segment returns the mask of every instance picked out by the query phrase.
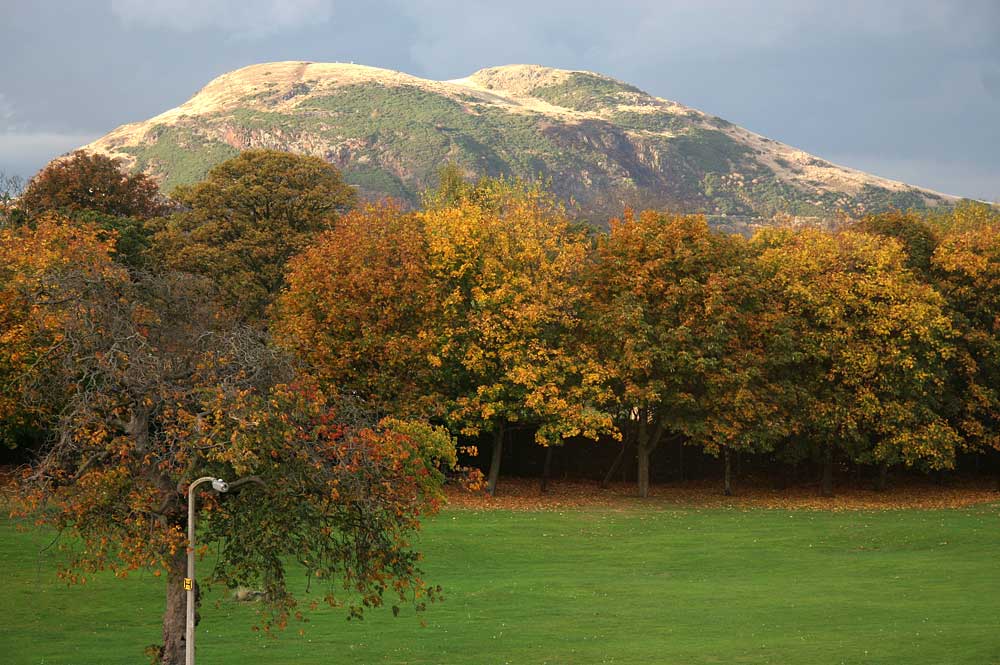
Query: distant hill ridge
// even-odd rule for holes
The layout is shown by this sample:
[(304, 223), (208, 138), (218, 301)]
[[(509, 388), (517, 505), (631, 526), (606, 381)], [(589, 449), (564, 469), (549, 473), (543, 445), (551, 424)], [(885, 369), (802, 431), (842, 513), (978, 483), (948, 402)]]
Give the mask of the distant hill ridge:
[(954, 201), (953, 197), (839, 166), (677, 102), (655, 97), (631, 85), (600, 74), (527, 65), (485, 68), (459, 80), (433, 81), (390, 70), (345, 63), (276, 62), (249, 66), (217, 77), (184, 104), (145, 121), (124, 125), (84, 148), (123, 158), (131, 168), (155, 175), (164, 190), (201, 179), (212, 166), (248, 148), (271, 148), (318, 156), (334, 164), (368, 196), (388, 195), (416, 204), (420, 191), (435, 185), (439, 166), (452, 161), (472, 176), (505, 174), (526, 178), (547, 177), (555, 194), (574, 202), (584, 215), (599, 220), (628, 206), (667, 208), (716, 216), (769, 217), (779, 213), (817, 217), (880, 211), (889, 207), (921, 208)]

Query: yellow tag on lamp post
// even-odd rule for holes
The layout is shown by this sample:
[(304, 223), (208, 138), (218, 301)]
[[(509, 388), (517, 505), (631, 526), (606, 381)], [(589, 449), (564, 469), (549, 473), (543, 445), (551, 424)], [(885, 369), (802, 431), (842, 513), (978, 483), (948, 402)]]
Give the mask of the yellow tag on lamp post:
[(193, 580), (190, 578), (184, 578), (183, 583), (184, 589), (187, 590), (192, 590), (193, 588)]

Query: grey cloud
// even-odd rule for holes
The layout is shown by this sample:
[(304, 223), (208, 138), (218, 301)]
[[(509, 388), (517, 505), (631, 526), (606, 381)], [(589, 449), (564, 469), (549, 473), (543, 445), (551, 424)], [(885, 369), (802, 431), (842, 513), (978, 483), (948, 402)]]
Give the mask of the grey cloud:
[[(809, 48), (812, 43), (836, 40), (842, 34), (874, 40), (920, 34), (922, 46), (940, 45), (968, 47), (996, 45), (1000, 31), (1000, 6), (993, 0), (973, 0), (963, 3), (943, 3), (933, 0), (842, 0), (836, 3), (773, 0), (751, 3), (733, 0), (643, 0), (624, 2), (509, 0), (501, 4), (490, 0), (401, 0), (398, 8), (418, 26), (412, 49), (416, 60), (429, 69), (452, 68), (456, 53), (490, 54), (508, 54), (507, 59), (550, 57), (585, 56), (624, 63), (636, 60), (658, 60), (694, 54), (715, 58), (723, 55), (765, 50), (785, 51)], [(567, 37), (575, 33), (582, 37), (572, 45)]]
[(980, 74), (980, 78), (984, 91), (994, 99), (1000, 100), (1000, 66), (989, 69), (984, 69)]
[(19, 174), (27, 178), (53, 158), (71, 151), (95, 140), (100, 135), (50, 132), (28, 132), (0, 132), (0, 171), (10, 174)]
[(328, 21), (333, 13), (332, 0), (111, 0), (111, 11), (128, 26), (135, 25), (185, 32), (212, 29), (247, 37), (257, 37)]
[(14, 109), (12, 104), (8, 101), (3, 93), (0, 93), (0, 130), (7, 130), (14, 121)]

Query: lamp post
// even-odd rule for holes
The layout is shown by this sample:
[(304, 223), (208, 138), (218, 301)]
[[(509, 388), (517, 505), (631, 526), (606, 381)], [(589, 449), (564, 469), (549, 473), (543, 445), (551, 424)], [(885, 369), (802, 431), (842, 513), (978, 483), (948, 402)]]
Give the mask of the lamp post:
[(188, 488), (188, 538), (187, 563), (187, 576), (184, 580), (184, 587), (186, 591), (186, 630), (185, 653), (185, 665), (194, 665), (195, 615), (194, 581), (195, 573), (195, 487), (205, 482), (211, 482), (213, 489), (226, 493), (229, 489), (229, 485), (222, 479), (206, 476), (198, 479), (191, 483)]
[[(249, 476), (230, 483), (216, 477), (206, 476), (193, 481), (188, 487), (188, 539), (187, 562), (187, 576), (184, 580), (184, 586), (186, 593), (186, 627), (185, 650), (185, 665), (194, 665), (195, 624), (194, 620), (195, 610), (194, 586), (195, 572), (195, 497), (194, 490), (198, 485), (207, 482), (211, 482), (212, 488), (219, 492), (227, 492), (241, 485), (252, 482), (266, 487), (264, 481), (257, 476)], [(181, 482), (178, 486), (178, 492), (184, 486)]]

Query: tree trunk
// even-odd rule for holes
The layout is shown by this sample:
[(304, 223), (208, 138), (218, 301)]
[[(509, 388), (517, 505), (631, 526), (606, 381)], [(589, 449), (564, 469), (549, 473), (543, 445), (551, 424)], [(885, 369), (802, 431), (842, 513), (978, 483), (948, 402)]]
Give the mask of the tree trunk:
[(647, 498), (649, 493), (650, 482), (649, 463), (651, 451), (651, 447), (641, 444), (637, 446), (637, 465), (638, 487), (638, 493), (641, 498)]
[(163, 621), (163, 643), (160, 661), (162, 665), (184, 665), (185, 659), (186, 633), (186, 592), (184, 588), (184, 580), (186, 576), (186, 549), (182, 548), (170, 559), (167, 577), (166, 605)]
[(627, 442), (623, 442), (621, 450), (615, 459), (612, 465), (605, 475), (601, 483), (602, 489), (607, 489), (613, 476), (617, 472), (626, 456), (629, 445)]
[(737, 451), (736, 454), (735, 477), (740, 479), (742, 476), (742, 451)]
[(1000, 492), (1000, 451), (995, 450), (992, 452), (993, 460), (993, 470), (995, 486), (996, 491)]
[(774, 489), (779, 490), (785, 490), (789, 485), (789, 479), (790, 473), (789, 469), (790, 463), (772, 460), (772, 464), (767, 467), (768, 473), (772, 481)]
[(833, 451), (832, 444), (827, 444), (824, 449), (823, 458), (823, 463), (821, 489), (822, 497), (833, 497)]
[(551, 466), (551, 462), (553, 454), (553, 446), (549, 445), (546, 448), (541, 484), (540, 488), (542, 492), (546, 492), (548, 487), (548, 483), (550, 476)]
[(888, 463), (884, 462), (880, 464), (878, 476), (876, 482), (875, 489), (880, 492), (885, 490), (887, 486)]
[(663, 434), (662, 422), (655, 418), (653, 420), (653, 431), (649, 432), (649, 411), (642, 408), (639, 415), (639, 421), (636, 436), (638, 493), (641, 498), (648, 498), (650, 486), (650, 455), (656, 448)]
[(732, 495), (731, 478), (731, 471), (730, 452), (728, 447), (724, 447), (724, 493), (727, 497)]
[(127, 427), (128, 436), (133, 440), (137, 452), (144, 453), (149, 450), (149, 411), (145, 408), (137, 408), (132, 411)]
[(502, 421), (498, 426), (494, 434), (494, 442), (491, 463), (488, 476), (488, 483), (487, 490), (490, 496), (494, 496), (499, 476), (504, 442), (504, 426)]
[(684, 452), (684, 439), (680, 438), (678, 441), (678, 478), (682, 483), (685, 479)]

